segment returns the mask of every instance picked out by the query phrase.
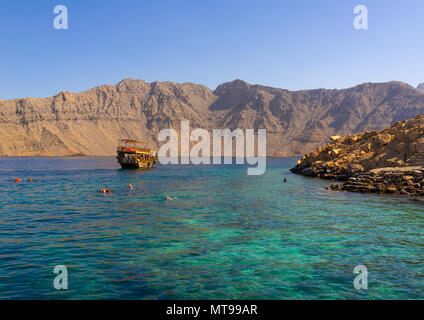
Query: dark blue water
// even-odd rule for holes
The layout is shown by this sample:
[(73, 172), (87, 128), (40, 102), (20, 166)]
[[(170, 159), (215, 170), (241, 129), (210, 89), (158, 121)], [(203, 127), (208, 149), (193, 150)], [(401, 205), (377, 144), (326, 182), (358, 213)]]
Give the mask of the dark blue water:
[[(424, 288), (424, 206), (419, 203), (393, 197), (330, 192), (324, 189), (328, 182), (290, 174), (288, 169), (295, 164), (295, 159), (268, 159), (266, 175), (248, 176), (245, 167), (236, 165), (208, 166), (174, 165), (143, 171), (121, 171), (113, 158), (76, 159), (28, 158), (0, 158), (0, 299), (299, 299), (423, 299)], [(361, 264), (368, 268), (369, 276), (368, 290), (358, 291), (353, 287), (354, 267)], [(68, 267), (69, 289), (64, 291), (54, 290), (55, 265), (64, 265)], [(103, 187), (112, 189), (111, 195), (98, 194), (98, 190)], [(166, 195), (179, 198), (172, 201), (164, 199)], [(127, 191), (128, 182), (134, 186), (134, 191)], [(15, 176), (23, 179), (19, 184), (13, 181)], [(288, 176), (288, 184), (282, 181), (284, 176)], [(38, 179), (29, 183), (28, 178)]]

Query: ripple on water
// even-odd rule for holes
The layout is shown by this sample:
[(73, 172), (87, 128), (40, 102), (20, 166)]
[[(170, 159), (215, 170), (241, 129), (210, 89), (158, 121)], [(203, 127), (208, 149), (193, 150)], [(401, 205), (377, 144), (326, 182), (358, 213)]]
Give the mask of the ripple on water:
[[(424, 210), (422, 204), (394, 198), (359, 194), (329, 192), (324, 189), (328, 182), (293, 175), (288, 171), (295, 159), (269, 159), (266, 174), (262, 176), (247, 176), (245, 166), (168, 166), (146, 171), (120, 171), (112, 158), (80, 159), (18, 158), (0, 158), (0, 298), (27, 299), (103, 299), (107, 298), (144, 299), (224, 299), (228, 298), (261, 299), (391, 299), (421, 298), (424, 291), (424, 239), (422, 232), (424, 225)], [(68, 266), (70, 288), (66, 293), (53, 290), (53, 267), (60, 264)], [(365, 293), (353, 289), (353, 268), (359, 264), (367, 265), (369, 272), (369, 288)], [(98, 190), (104, 187), (112, 189), (111, 195), (98, 194)], [(166, 201), (164, 195), (177, 196), (178, 200)], [(126, 187), (129, 182), (136, 188), (130, 193)], [(15, 176), (23, 179), (22, 183), (13, 183)], [(25, 180), (30, 177), (38, 180), (32, 183)], [(284, 176), (288, 176), (288, 183), (281, 183)]]

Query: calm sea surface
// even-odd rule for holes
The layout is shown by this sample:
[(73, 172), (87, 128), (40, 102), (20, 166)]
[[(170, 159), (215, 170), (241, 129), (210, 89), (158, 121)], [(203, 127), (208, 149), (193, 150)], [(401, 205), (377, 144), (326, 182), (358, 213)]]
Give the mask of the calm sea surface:
[[(0, 299), (397, 299), (422, 299), (424, 295), (424, 205), (403, 199), (382, 196), (329, 192), (324, 189), (328, 182), (290, 174), (289, 169), (296, 159), (268, 159), (266, 175), (260, 176), (247, 176), (246, 167), (233, 165), (194, 166), (190, 165), (159, 166), (153, 170), (122, 171), (112, 157), (83, 159), (37, 158), (0, 158)], [(363, 264), (368, 268), (369, 276), (368, 290), (359, 291), (353, 288), (354, 266)], [(55, 265), (64, 265), (68, 267), (69, 290), (57, 291), (53, 286)], [(101, 195), (98, 190), (104, 187), (112, 189), (112, 195)], [(164, 199), (166, 195), (179, 198), (172, 201)], [(133, 192), (126, 189), (129, 182), (134, 186)], [(15, 184), (15, 176), (23, 181)], [(289, 182), (282, 183), (285, 175)], [(38, 179), (29, 183), (28, 178)]]

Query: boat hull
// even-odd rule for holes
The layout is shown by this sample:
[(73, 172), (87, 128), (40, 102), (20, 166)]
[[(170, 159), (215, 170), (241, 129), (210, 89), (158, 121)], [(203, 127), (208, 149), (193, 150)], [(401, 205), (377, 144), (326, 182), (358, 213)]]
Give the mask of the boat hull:
[(120, 165), (121, 165), (122, 169), (130, 169), (151, 168), (157, 162), (157, 158), (155, 157), (147, 156), (143, 156), (136, 154), (135, 154), (118, 153), (117, 160)]
[(122, 140), (126, 145), (117, 147), (117, 161), (123, 169), (130, 169), (151, 168), (158, 160), (156, 152), (148, 148), (141, 147), (135, 147), (135, 143), (144, 143), (140, 141), (125, 139), (127, 140)]
[(151, 162), (143, 163), (145, 162), (140, 163), (136, 162), (134, 163), (120, 163), (122, 169), (136, 169), (145, 168), (149, 168), (153, 167), (154, 163), (155, 162)]

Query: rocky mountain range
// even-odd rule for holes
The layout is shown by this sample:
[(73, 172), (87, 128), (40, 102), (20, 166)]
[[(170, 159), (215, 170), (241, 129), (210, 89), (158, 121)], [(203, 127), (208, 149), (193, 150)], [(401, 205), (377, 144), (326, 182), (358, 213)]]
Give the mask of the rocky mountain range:
[(314, 90), (291, 91), (258, 85), (252, 85), (240, 80), (224, 83), (212, 90), (202, 85), (190, 83), (156, 82), (148, 83), (142, 80), (125, 79), (115, 85), (104, 85), (80, 93), (62, 92), (50, 98), (28, 98), (8, 100), (0, 100), (0, 156), (81, 156), (114, 155), (118, 139), (128, 138), (141, 139), (153, 147), (158, 147), (157, 137), (160, 130), (170, 128), (179, 129), (180, 120), (189, 120), (191, 129), (199, 127), (211, 130), (216, 128), (267, 129), (267, 153), (272, 156), (285, 156), (300, 155), (312, 150), (328, 141), (329, 137), (385, 128), (397, 121), (408, 119), (424, 113), (424, 94), (411, 86), (401, 82), (365, 83), (349, 89), (337, 90), (318, 89)]

